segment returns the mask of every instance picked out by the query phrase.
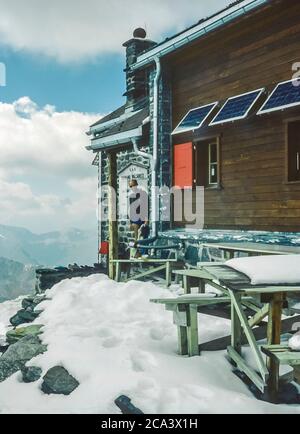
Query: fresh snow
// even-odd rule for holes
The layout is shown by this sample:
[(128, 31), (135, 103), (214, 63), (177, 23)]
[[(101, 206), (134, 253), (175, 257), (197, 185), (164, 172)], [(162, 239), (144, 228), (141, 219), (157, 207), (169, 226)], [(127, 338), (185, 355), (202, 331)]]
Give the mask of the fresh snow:
[(289, 346), (292, 350), (296, 351), (300, 351), (300, 332), (297, 332), (289, 341)]
[(227, 261), (226, 264), (227, 265), (242, 273), (243, 273), (249, 277), (253, 285), (268, 284), (300, 284), (300, 255), (275, 255), (271, 256), (267, 256), (249, 257), (234, 259)]
[[(35, 323), (45, 325), (42, 339), (48, 346), (48, 351), (32, 360), (27, 365), (42, 367), (44, 373), (54, 365), (62, 365), (80, 382), (80, 386), (69, 396), (45, 395), (40, 388), (42, 380), (27, 385), (21, 381), (21, 374), (17, 373), (0, 384), (0, 413), (75, 413), (118, 414), (119, 410), (114, 403), (115, 398), (122, 394), (129, 396), (135, 405), (147, 413), (161, 414), (245, 413), (300, 413), (300, 406), (277, 406), (257, 400), (239, 378), (235, 376), (224, 352), (203, 352), (201, 356), (190, 358), (177, 355), (177, 331), (172, 322), (172, 313), (165, 311), (164, 306), (149, 303), (150, 298), (172, 297), (180, 292), (177, 286), (170, 291), (150, 283), (130, 282), (125, 284), (112, 281), (102, 274), (84, 278), (78, 278), (61, 282), (47, 292), (47, 297), (52, 298), (38, 306), (44, 310)], [(221, 318), (199, 315), (200, 342), (205, 342), (230, 334), (230, 322)], [(4, 320), (2, 326), (7, 325), (9, 317), (19, 306), (10, 302), (0, 304), (0, 318)]]

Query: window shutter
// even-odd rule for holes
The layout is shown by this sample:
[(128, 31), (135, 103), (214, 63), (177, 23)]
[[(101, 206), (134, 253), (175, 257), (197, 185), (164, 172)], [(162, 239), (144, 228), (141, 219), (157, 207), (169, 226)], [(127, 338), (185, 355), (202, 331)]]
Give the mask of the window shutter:
[(193, 187), (193, 142), (183, 144), (175, 145), (174, 148), (174, 186), (182, 188), (189, 188)]

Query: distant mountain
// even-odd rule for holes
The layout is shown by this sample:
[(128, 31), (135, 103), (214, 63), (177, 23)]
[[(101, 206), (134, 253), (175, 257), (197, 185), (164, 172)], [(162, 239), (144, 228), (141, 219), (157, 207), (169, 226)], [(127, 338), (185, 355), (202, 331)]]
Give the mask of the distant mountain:
[(87, 231), (76, 229), (72, 229), (62, 232), (51, 232), (43, 234), (35, 234), (26, 229), (4, 225), (0, 225), (0, 257), (5, 258), (28, 265), (39, 265), (50, 266), (67, 265), (75, 262), (81, 265), (91, 265), (96, 262), (97, 256), (97, 234), (93, 231)]
[(0, 257), (0, 302), (16, 298), (21, 295), (32, 293), (34, 291), (35, 283), (35, 267), (31, 265), (25, 265), (15, 261), (8, 259)]

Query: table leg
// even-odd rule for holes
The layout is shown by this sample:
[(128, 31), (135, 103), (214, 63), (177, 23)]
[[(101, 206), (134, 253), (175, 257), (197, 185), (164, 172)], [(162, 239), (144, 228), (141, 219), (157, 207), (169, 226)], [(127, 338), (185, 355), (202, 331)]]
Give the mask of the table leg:
[(169, 287), (170, 287), (172, 278), (171, 272), (172, 272), (171, 268), (171, 264), (172, 263), (168, 262), (166, 264), (166, 286)]
[[(281, 330), (282, 314), (284, 297), (283, 293), (274, 294), (270, 303), (269, 311), (268, 326), (267, 335), (268, 345), (279, 345), (281, 342)], [(280, 365), (277, 361), (272, 359), (268, 359), (269, 380), (268, 381), (268, 391), (271, 402), (276, 402), (278, 398), (279, 388), (279, 369)]]
[(118, 282), (122, 281), (121, 280), (121, 264), (118, 262), (116, 262), (115, 275), (115, 280)]
[(185, 294), (191, 294), (191, 289), (189, 276), (184, 275), (183, 278), (183, 285)]
[(206, 287), (205, 281), (201, 278), (199, 278), (199, 292), (200, 294), (204, 294), (205, 292), (205, 285)]
[[(241, 322), (235, 308), (234, 304), (231, 301), (231, 344), (234, 349), (237, 353), (241, 355), (242, 345), (242, 327)], [(237, 297), (239, 301), (241, 300), (241, 296), (237, 294)]]

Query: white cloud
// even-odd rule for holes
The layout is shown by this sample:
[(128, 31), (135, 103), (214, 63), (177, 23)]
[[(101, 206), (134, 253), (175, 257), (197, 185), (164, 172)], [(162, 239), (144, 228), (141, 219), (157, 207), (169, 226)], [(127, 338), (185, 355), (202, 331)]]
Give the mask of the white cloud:
[(1, 167), (13, 173), (21, 174), (30, 171), (31, 175), (35, 171), (42, 173), (54, 172), (61, 175), (75, 177), (81, 177), (89, 174), (91, 155), (85, 150), (85, 146), (90, 142), (85, 133), (89, 127), (100, 116), (74, 112), (56, 112), (54, 107), (48, 105), (41, 109), (26, 96), (11, 104), (0, 103), (0, 131)]
[(17, 0), (0, 0), (0, 41), (17, 50), (24, 50), (53, 57), (63, 62), (78, 61), (105, 53), (114, 53), (122, 51), (122, 43), (131, 36), (133, 29), (139, 26), (147, 27), (149, 37), (159, 41), (161, 33), (182, 29), (188, 24), (193, 23), (213, 12), (220, 9), (229, 4), (230, 0), (191, 0), (187, 1), (177, 0), (109, 0), (54, 0), (50, 1), (32, 0), (21, 1)]
[(91, 167), (92, 155), (84, 147), (90, 142), (85, 133), (89, 125), (95, 121), (100, 116), (74, 112), (56, 112), (54, 107), (49, 106), (39, 109), (37, 105), (26, 96), (11, 104), (0, 103), (0, 150), (1, 154), (0, 167), (0, 223), (24, 226), (36, 231), (45, 231), (73, 226), (87, 227), (96, 221), (96, 171)]

